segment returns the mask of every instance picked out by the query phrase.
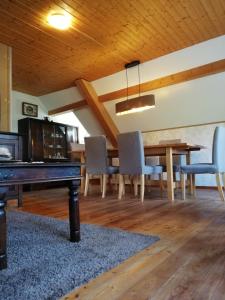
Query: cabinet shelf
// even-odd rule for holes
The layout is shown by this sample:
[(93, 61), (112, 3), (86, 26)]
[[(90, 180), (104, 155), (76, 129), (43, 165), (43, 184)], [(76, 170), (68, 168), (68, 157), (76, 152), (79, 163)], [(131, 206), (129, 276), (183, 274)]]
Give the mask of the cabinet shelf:
[(78, 143), (78, 128), (59, 123), (31, 118), (26, 118), (18, 120), (18, 129), (19, 133), (23, 135), (23, 161), (62, 161), (69, 160), (69, 143)]

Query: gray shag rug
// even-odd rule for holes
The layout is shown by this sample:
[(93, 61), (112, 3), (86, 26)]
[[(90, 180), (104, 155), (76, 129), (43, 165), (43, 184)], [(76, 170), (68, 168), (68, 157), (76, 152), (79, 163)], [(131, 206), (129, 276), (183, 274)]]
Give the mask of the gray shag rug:
[(86, 283), (100, 274), (116, 266), (139, 251), (151, 245), (159, 239), (159, 237), (132, 233), (116, 229), (111, 229), (94, 225), (84, 224), (81, 225), (81, 243), (73, 243), (69, 242), (69, 229), (68, 222), (21, 212), (7, 212), (8, 236), (8, 269), (0, 271), (0, 299), (26, 300), (41, 299), (57, 299), (73, 289)]

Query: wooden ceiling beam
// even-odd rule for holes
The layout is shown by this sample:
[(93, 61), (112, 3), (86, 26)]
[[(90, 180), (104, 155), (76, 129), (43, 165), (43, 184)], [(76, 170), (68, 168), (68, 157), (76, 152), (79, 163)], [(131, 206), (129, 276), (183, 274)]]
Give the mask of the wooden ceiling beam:
[(104, 130), (108, 139), (111, 142), (112, 146), (116, 147), (117, 145), (117, 136), (119, 132), (116, 126), (110, 116), (108, 112), (104, 106), (104, 104), (99, 101), (99, 98), (91, 83), (83, 79), (78, 79), (77, 81), (76, 79), (76, 84), (81, 94), (83, 95), (87, 102), (89, 106), (95, 115), (100, 124)]
[(67, 111), (71, 111), (71, 110), (75, 111), (85, 107), (88, 105), (86, 101), (87, 100), (83, 100), (73, 103), (63, 106), (57, 108), (52, 110), (48, 111), (48, 115), (53, 115)]
[[(223, 59), (218, 61), (207, 64), (187, 70), (166, 76), (153, 80), (146, 82), (141, 84), (140, 88), (141, 92), (148, 92), (157, 89), (176, 84), (192, 80), (225, 71), (225, 59)], [(99, 101), (104, 102), (115, 100), (121, 98), (126, 97), (127, 93), (127, 89), (125, 88), (116, 91), (99, 96)], [(137, 85), (129, 87), (128, 92), (128, 96), (138, 94), (140, 86)]]
[[(164, 87), (172, 85), (203, 77), (225, 71), (225, 59), (224, 59), (204, 65), (184, 71), (173, 74), (163, 77), (150, 81), (141, 84), (141, 92), (147, 92)], [(49, 115), (51, 115), (70, 110), (78, 110), (83, 108), (88, 105), (85, 99), (83, 100), (48, 111)], [(127, 93), (127, 88), (121, 89), (113, 92), (98, 96), (98, 100), (103, 103), (103, 102), (112, 101), (121, 98), (126, 97)], [(128, 92), (129, 96), (133, 95), (138, 94), (140, 86), (137, 85), (129, 87)]]

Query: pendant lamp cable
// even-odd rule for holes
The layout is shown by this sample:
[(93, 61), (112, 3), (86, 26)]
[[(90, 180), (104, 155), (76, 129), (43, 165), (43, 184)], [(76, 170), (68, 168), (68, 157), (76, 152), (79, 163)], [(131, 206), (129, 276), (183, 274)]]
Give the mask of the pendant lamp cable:
[(126, 94), (127, 97), (126, 97), (128, 101), (128, 71), (126, 67), (126, 78), (127, 88), (126, 92), (127, 96)]
[(139, 98), (140, 96), (140, 91), (141, 93), (140, 88), (141, 90), (140, 83), (140, 64), (138, 64), (138, 71), (139, 85)]

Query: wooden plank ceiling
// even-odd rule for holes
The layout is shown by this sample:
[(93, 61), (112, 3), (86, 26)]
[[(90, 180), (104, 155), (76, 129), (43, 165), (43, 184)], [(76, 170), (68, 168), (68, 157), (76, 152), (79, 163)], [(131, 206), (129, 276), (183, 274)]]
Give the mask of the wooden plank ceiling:
[[(124, 69), (124, 64), (138, 58), (143, 62), (218, 36), (225, 34), (225, 0), (106, 0), (22, 0), (0, 0), (0, 42), (13, 47), (13, 89), (31, 94), (36, 96), (73, 86), (75, 79), (82, 78), (91, 81)], [(66, 31), (59, 31), (50, 27), (47, 23), (46, 19), (50, 11), (55, 11), (65, 10), (71, 14), (73, 22), (72, 27)]]

